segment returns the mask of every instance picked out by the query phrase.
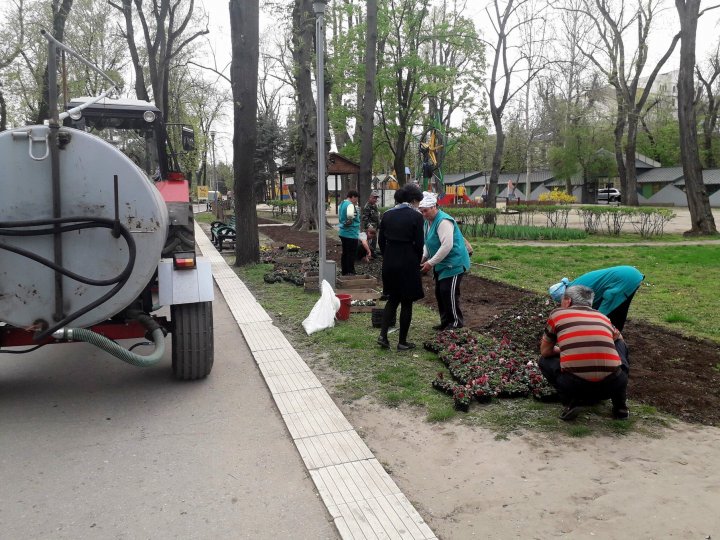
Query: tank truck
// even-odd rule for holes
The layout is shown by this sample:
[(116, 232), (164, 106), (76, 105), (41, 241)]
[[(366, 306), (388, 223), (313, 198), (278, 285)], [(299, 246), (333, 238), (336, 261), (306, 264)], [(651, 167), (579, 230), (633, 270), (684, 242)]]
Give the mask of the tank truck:
[[(164, 356), (166, 335), (171, 334), (172, 372), (181, 380), (204, 379), (213, 366), (212, 274), (209, 261), (197, 255), (189, 183), (179, 168), (178, 155), (193, 148), (193, 132), (188, 126), (174, 125), (180, 136), (168, 137), (168, 128), (159, 109), (147, 101), (108, 98), (116, 83), (100, 71), (112, 87), (98, 97), (72, 99), (63, 113), (58, 112), (56, 55), (59, 49), (88, 65), (84, 59), (46, 33), (49, 45), (50, 118), (42, 125), (25, 126), (0, 133), (0, 352), (28, 352), (40, 347), (79, 341), (89, 343), (139, 368), (156, 364)], [(133, 351), (136, 345), (155, 345), (151, 353), (143, 356)], [(136, 340), (135, 346), (125, 347), (117, 340)]]

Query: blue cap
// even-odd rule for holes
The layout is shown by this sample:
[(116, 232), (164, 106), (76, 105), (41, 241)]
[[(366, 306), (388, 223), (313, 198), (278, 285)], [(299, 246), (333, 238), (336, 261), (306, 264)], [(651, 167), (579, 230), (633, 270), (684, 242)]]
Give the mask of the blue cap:
[(560, 282), (553, 285), (547, 290), (553, 300), (558, 303), (560, 302), (569, 283), (568, 278), (563, 278)]

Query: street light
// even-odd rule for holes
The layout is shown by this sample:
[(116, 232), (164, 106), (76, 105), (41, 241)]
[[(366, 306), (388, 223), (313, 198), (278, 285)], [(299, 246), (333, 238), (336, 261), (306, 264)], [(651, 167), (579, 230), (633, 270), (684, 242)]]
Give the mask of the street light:
[(210, 131), (211, 141), (211, 146), (213, 166), (214, 193), (215, 197), (215, 202), (214, 206), (216, 218), (219, 219), (219, 210), (218, 206), (219, 202), (218, 191), (218, 187), (217, 172), (215, 160), (215, 139), (216, 131)]
[(317, 121), (317, 150), (318, 172), (318, 205), (317, 209), (319, 238), (319, 289), (321, 293), (323, 280), (330, 277), (330, 271), (332, 271), (332, 279), (327, 280), (334, 287), (334, 265), (329, 265), (326, 260), (325, 199), (326, 171), (324, 126), (325, 122), (324, 89), (324, 16), (327, 0), (313, 0), (313, 8), (316, 18), (316, 63), (317, 71), (316, 75), (317, 111), (316, 117)]

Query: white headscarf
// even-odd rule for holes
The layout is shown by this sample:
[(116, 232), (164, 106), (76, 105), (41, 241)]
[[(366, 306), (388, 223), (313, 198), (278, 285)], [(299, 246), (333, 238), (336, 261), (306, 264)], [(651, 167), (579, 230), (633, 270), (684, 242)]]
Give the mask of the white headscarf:
[(429, 208), (433, 207), (437, 205), (437, 196), (434, 192), (423, 192), (423, 198), (419, 205), (419, 208)]

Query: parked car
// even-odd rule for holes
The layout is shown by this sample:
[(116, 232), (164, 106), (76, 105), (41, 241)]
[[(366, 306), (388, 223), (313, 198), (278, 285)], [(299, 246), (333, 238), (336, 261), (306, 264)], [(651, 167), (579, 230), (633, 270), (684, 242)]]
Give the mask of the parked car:
[(618, 189), (614, 188), (604, 188), (598, 190), (597, 200), (599, 203), (604, 202), (606, 203), (621, 202), (621, 193)]

